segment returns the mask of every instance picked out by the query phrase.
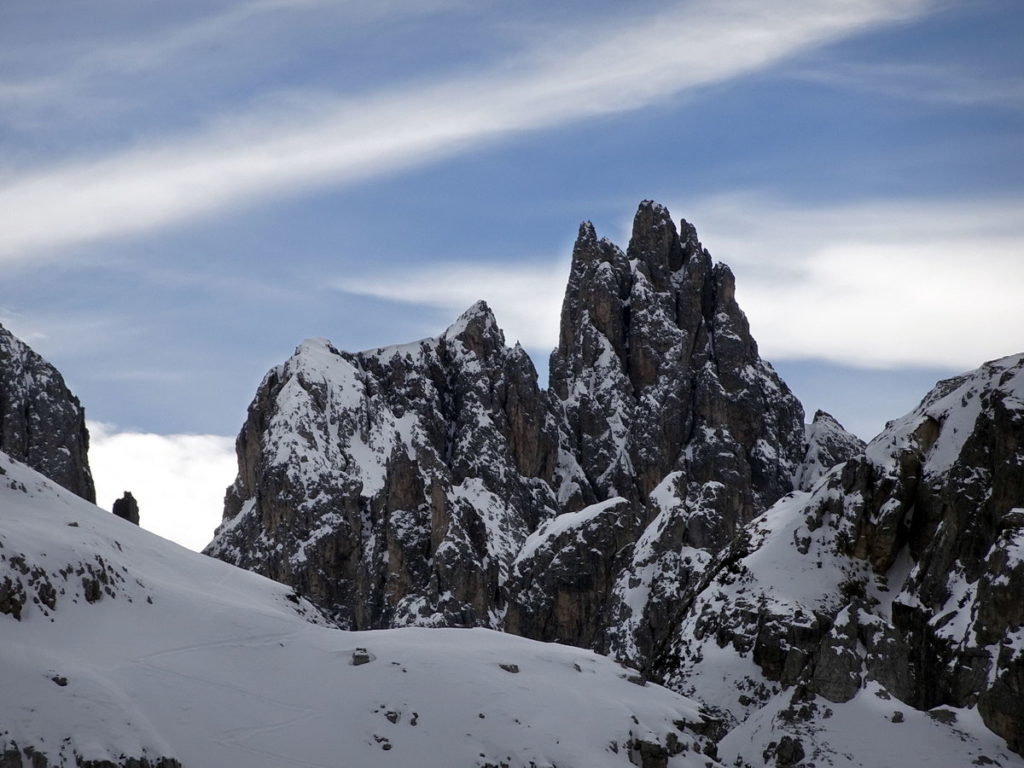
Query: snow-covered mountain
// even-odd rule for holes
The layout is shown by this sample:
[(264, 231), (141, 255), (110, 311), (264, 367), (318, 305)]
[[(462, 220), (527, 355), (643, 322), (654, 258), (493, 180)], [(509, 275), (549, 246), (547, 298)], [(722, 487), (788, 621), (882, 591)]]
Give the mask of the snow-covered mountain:
[(262, 382), (238, 440), (239, 476), (228, 492), (225, 519), (208, 551), (249, 571), (184, 550), (92, 505), (81, 410), (56, 371), (9, 334), (0, 333), (0, 412), (11, 457), (0, 452), (0, 768), (191, 768), (195, 766), (627, 766), (929, 766), (1024, 765), (1024, 353), (937, 384), (918, 406), (866, 445), (821, 411), (805, 426), (801, 406), (758, 352), (733, 295), (733, 275), (710, 258), (685, 220), (678, 231), (663, 207), (642, 203), (625, 253), (583, 224), (576, 244), (549, 390), (541, 390), (524, 350), (508, 347), (486, 303), (477, 303), (436, 339), (352, 354), (321, 340), (306, 341)]
[[(583, 223), (575, 246), (548, 391), (539, 389), (530, 361), (518, 347), (509, 350), (487, 305), (476, 304), (439, 338), (352, 355), (321, 341), (306, 342), (261, 384), (238, 442), (240, 471), (209, 553), (294, 585), (344, 627), (486, 626), (606, 652), (706, 704), (715, 714), (720, 756), (729, 764), (887, 765), (916, 755), (893, 746), (907, 735), (935, 744), (934, 765), (1019, 764), (1023, 725), (1018, 635), (1024, 622), (1014, 534), (1024, 495), (1015, 357), (938, 386), (919, 407), (866, 446), (823, 412), (804, 426), (802, 407), (758, 351), (735, 299), (733, 274), (710, 258), (687, 221), (676, 227), (664, 207), (643, 202), (625, 253)], [(886, 754), (854, 748), (845, 720), (885, 733)]]
[(353, 354), (339, 351), (324, 340), (307, 341), (263, 380), (238, 440), (239, 476), (228, 494), (225, 521), (206, 552), (290, 584), (348, 628), (481, 625), (615, 653), (641, 666), (667, 637), (673, 603), (712, 557), (743, 525), (792, 488), (808, 449), (801, 405), (758, 352), (734, 295), (734, 277), (725, 265), (715, 265), (685, 221), (680, 232), (663, 206), (644, 201), (637, 212), (627, 252), (598, 237), (588, 222), (578, 232), (561, 319), (560, 342), (551, 359), (551, 388), (540, 390), (532, 363), (520, 347), (508, 348), (487, 304), (477, 303), (436, 339)]
[(558, 467), (560, 436), (530, 359), (520, 347), (508, 348), (489, 308), (482, 301), (469, 309), (441, 336), (411, 344), (354, 354), (340, 352), (324, 340), (307, 340), (285, 364), (274, 369), (264, 378), (237, 443), (241, 473), (229, 491), (224, 523), (207, 552), (294, 586), (346, 628), (363, 629), (409, 625), (498, 627), (505, 609), (501, 587), (522, 544), (540, 522), (558, 513), (553, 483)]
[(239, 768), (407, 766), (517, 766), (664, 766), (701, 768), (719, 764), (704, 755), (707, 727), (696, 702), (639, 679), (637, 673), (591, 651), (533, 641), (485, 629), (408, 629), (355, 633), (336, 629), (288, 587), (165, 541), (67, 492), (19, 462), (0, 453), (0, 765), (5, 768), (75, 766), (90, 768)]
[[(922, 753), (915, 765), (1018, 765), (1024, 744), (1024, 354), (986, 363), (976, 371), (939, 383), (909, 415), (892, 422), (856, 457), (830, 470), (809, 492), (793, 492), (752, 523), (706, 568), (704, 585), (685, 596), (679, 608), (683, 618), (668, 649), (657, 661), (656, 677), (678, 691), (693, 693), (720, 716), (729, 732), (718, 753), (729, 764), (757, 766), (780, 749), (814, 765), (899, 765), (881, 746), (896, 738), (920, 739)], [(935, 720), (949, 726), (965, 752), (956, 752), (936, 733)], [(849, 730), (862, 728), (872, 736), (862, 743), (850, 738)], [(1007, 740), (1003, 746), (986, 728)]]

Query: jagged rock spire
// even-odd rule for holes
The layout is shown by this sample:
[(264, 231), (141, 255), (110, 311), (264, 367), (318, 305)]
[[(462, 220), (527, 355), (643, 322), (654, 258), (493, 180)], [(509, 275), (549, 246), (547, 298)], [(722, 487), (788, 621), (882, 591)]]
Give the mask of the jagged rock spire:
[[(682, 221), (683, 240), (665, 207), (645, 200), (637, 210), (627, 252), (598, 237), (588, 221), (581, 226), (574, 250), (568, 286), (562, 310), (559, 345), (551, 357), (551, 389), (563, 402), (581, 466), (598, 499), (615, 495), (641, 500), (671, 471), (687, 469), (686, 445), (704, 441), (704, 430), (725, 430), (738, 463), (735, 471), (750, 478), (751, 492), (739, 517), (745, 519), (791, 488), (792, 472), (803, 456), (803, 409), (771, 368), (760, 359), (746, 319), (736, 303), (734, 277), (725, 265), (714, 265), (692, 226)], [(705, 467), (694, 478), (705, 483), (716, 478)], [(758, 449), (759, 443), (780, 447), (769, 456)]]

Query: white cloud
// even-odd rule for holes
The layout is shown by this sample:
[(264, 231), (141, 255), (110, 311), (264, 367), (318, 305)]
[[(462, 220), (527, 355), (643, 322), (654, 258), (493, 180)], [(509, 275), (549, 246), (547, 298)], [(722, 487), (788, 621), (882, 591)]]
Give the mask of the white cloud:
[(114, 501), (128, 489), (138, 501), (142, 527), (191, 549), (199, 550), (207, 544), (221, 519), (225, 489), (234, 480), (236, 469), (233, 438), (215, 435), (168, 435), (117, 431), (114, 426), (90, 421), (90, 462), (96, 486), (98, 506), (110, 510)]
[(911, 366), (973, 368), (985, 360), (1024, 351), (1024, 238), (1023, 199), (923, 200), (884, 200), (825, 207), (797, 205), (758, 194), (699, 201), (686, 210), (710, 251), (732, 267), (737, 276), (737, 295), (766, 358), (817, 358), (850, 365), (897, 368)]
[(488, 72), (351, 99), (330, 95), (310, 100), (307, 108), (285, 118), (273, 110), (220, 122), (204, 133), (109, 156), (29, 172), (0, 185), (0, 207), (6, 219), (0, 230), (0, 261), (29, 258), (48, 249), (145, 231), (211, 213), (230, 205), (317, 185), (347, 183), (458, 153), (513, 132), (545, 128), (592, 116), (636, 109), (678, 94), (762, 69), (795, 54), (882, 23), (910, 17), (927, 9), (926, 0), (796, 0), (768, 5), (751, 0), (711, 1), (690, 3), (624, 26), (621, 21), (545, 41), (545, 45)]
[[(737, 277), (737, 298), (748, 316), (761, 351), (767, 359), (821, 359), (852, 366), (884, 368), (923, 367), (972, 369), (985, 360), (1024, 351), (1024, 226), (1024, 200), (925, 201), (917, 200), (876, 201), (829, 207), (800, 205), (762, 195), (731, 195), (669, 207), (694, 223), (713, 257), (730, 265)], [(340, 279), (334, 285), (345, 291), (448, 310), (453, 316), (479, 297), (489, 301), (508, 338), (535, 349), (549, 349), (556, 345), (559, 311), (567, 274), (567, 260), (561, 258), (546, 264), (520, 265), (451, 264)]]
[(1018, 110), (1024, 108), (1024, 78), (1015, 75), (1009, 76), (998, 73), (973, 71), (947, 61), (940, 64), (903, 61), (895, 63), (830, 62), (826, 67), (797, 69), (791, 74), (798, 79), (884, 95), (903, 100), (923, 101), (958, 106), (986, 105)]

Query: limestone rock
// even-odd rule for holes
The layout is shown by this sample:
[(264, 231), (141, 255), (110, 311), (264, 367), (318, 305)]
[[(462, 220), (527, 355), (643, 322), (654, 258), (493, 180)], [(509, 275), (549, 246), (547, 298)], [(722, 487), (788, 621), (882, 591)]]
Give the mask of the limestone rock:
[(134, 524), (139, 526), (140, 520), (139, 509), (137, 501), (129, 491), (125, 491), (122, 497), (114, 501), (112, 509), (113, 514)]
[(557, 510), (552, 488), (558, 460), (558, 432), (528, 356), (520, 347), (508, 348), (488, 306), (479, 301), (438, 338), (354, 354), (340, 352), (323, 339), (304, 342), (289, 361), (270, 372), (261, 385), (237, 442), (240, 473), (227, 495), (225, 521), (207, 552), (291, 585), (325, 609), (344, 626), (358, 629), (410, 624), (497, 626), (504, 608), (503, 586), (518, 550), (533, 529)]
[(90, 501), (95, 502), (95, 491), (87, 456), (89, 438), (85, 423), (84, 412), (78, 399), (68, 389), (60, 373), (49, 363), (0, 325), (0, 450), (21, 461), (65, 488)]
[(794, 492), (745, 528), (746, 543), (722, 553), (704, 569), (704, 579), (681, 597), (682, 619), (671, 645), (655, 662), (654, 675), (683, 693), (720, 683), (723, 648), (738, 671), (752, 663), (754, 670), (725, 681), (738, 693), (727, 714), (742, 723), (792, 686), (830, 702), (847, 703), (868, 686), (923, 712), (937, 707), (976, 708), (985, 724), (1021, 753), (1024, 716), (1020, 703), (1024, 652), (1024, 560), (1022, 556), (1024, 509), (1024, 354), (989, 362), (976, 371), (937, 384), (912, 413), (893, 422), (858, 455), (829, 471), (809, 492)]

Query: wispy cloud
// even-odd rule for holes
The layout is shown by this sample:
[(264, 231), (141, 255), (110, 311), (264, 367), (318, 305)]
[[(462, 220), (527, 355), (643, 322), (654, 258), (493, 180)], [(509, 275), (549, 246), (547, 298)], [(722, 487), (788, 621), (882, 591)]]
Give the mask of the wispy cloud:
[(952, 63), (928, 63), (912, 62), (878, 63), (830, 62), (826, 67), (796, 69), (790, 74), (795, 78), (831, 86), (881, 94), (901, 100), (918, 101), (957, 106), (990, 106), (1016, 110), (1024, 109), (1024, 76), (974, 72)]
[[(716, 258), (731, 265), (737, 277), (737, 296), (767, 359), (820, 359), (853, 366), (885, 368), (920, 366), (968, 369), (988, 359), (1024, 351), (1024, 258), (1023, 200), (1018, 198), (974, 201), (888, 200), (818, 208), (753, 193), (693, 201), (670, 208), (697, 224), (702, 240)], [(556, 344), (559, 307), (567, 273), (567, 258), (537, 265), (453, 265), (349, 277), (335, 283), (342, 290), (457, 312), (478, 297), (490, 301), (510, 341), (518, 339), (531, 349), (548, 350)]]
[(294, 23), (295, 17), (306, 14), (343, 13), (348, 24), (353, 25), (379, 20), (398, 13), (405, 15), (430, 13), (452, 8), (458, 0), (433, 0), (429, 2), (410, 2), (406, 0), (383, 0), (373, 3), (360, 3), (353, 0), (256, 0), (223, 4), (209, 3), (203, 15), (169, 24), (160, 24), (158, 28), (127, 39), (112, 36), (96, 41), (83, 52), (61, 56), (51, 50), (49, 57), (53, 62), (51, 74), (27, 80), (0, 79), (0, 102), (36, 101), (44, 97), (52, 98), (68, 95), (69, 91), (95, 78), (136, 74), (161, 68), (186, 56), (193, 57), (199, 52), (218, 52), (223, 45), (251, 36), (255, 24), (280, 24), (282, 16), (287, 23)]
[(51, 310), (33, 310), (29, 313), (0, 306), (0, 322), (19, 338), (32, 346), (36, 351), (49, 359), (76, 357), (87, 358), (112, 349), (122, 349), (140, 338), (145, 329), (137, 321), (129, 322), (122, 313), (100, 309), (86, 311), (65, 309)]
[(349, 183), (465, 151), (509, 133), (546, 128), (589, 117), (637, 109), (669, 97), (766, 68), (792, 55), (877, 25), (925, 12), (926, 0), (795, 0), (769, 6), (750, 0), (692, 3), (632, 23), (595, 27), (586, 38), (552, 38), (544, 45), (487, 72), (434, 83), (394, 89), (356, 100), (328, 94), (308, 101), (306, 109), (285, 117), (274, 110), (218, 122), (206, 132), (139, 149), (29, 172), (0, 185), (0, 209), (5, 213), (0, 235), (0, 262), (24, 259), (55, 248), (147, 231), (257, 199), (326, 184)]
[(109, 424), (90, 422), (90, 462), (96, 486), (98, 506), (109, 510), (125, 490), (131, 491), (139, 503), (142, 527), (194, 550), (199, 550), (208, 543), (222, 516), (224, 492), (236, 473), (233, 440), (226, 436), (182, 434), (167, 435), (122, 431)]

